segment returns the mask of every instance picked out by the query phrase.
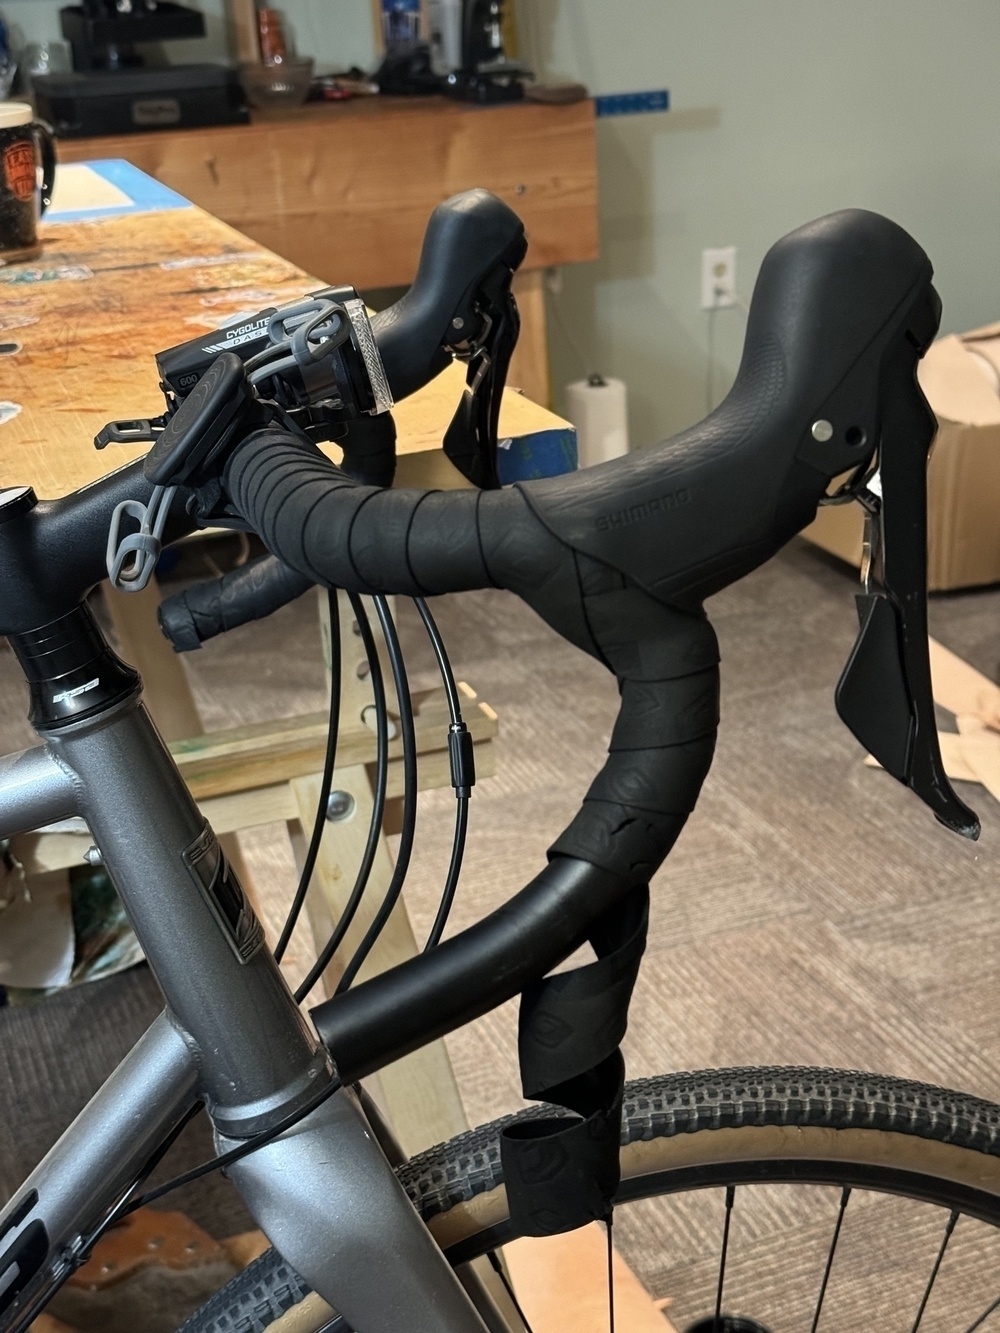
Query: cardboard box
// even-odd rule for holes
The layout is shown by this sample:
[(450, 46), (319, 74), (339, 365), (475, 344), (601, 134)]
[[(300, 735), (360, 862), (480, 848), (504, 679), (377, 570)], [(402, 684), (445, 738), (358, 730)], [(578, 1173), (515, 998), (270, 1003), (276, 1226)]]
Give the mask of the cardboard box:
[[(940, 423), (928, 471), (928, 569), (930, 590), (937, 591), (1000, 583), (1000, 327), (1000, 322), (962, 335), (949, 335), (933, 343), (920, 364), (917, 378)], [(815, 522), (802, 533), (812, 542), (856, 566), (860, 564), (864, 516), (857, 504), (822, 508)]]

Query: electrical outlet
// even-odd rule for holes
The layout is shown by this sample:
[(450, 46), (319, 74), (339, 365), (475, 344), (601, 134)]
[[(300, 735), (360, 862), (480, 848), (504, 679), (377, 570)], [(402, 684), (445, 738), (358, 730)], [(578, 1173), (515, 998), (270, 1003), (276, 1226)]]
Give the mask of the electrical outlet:
[(704, 249), (702, 255), (701, 307), (706, 310), (716, 308), (731, 307), (736, 304), (736, 247), (729, 247)]

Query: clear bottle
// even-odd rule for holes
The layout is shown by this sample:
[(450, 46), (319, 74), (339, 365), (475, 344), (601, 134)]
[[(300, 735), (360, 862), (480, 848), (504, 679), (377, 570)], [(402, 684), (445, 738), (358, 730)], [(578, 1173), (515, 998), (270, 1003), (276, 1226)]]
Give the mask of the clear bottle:
[(463, 67), (462, 34), (463, 0), (429, 0), (429, 15), (431, 63), (433, 72), (441, 78)]

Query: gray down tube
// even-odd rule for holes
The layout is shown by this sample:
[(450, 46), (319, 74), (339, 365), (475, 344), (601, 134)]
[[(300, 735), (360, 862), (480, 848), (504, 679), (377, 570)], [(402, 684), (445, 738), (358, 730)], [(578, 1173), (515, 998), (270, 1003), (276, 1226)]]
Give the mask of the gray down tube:
[[(0, 1214), (0, 1330), (18, 1328), (28, 1300), (68, 1274), (82, 1241), (127, 1192), (153, 1153), (197, 1100), (206, 1103), (223, 1151), (308, 1106), (336, 1075), (327, 1052), (292, 999), (246, 898), (143, 707), (133, 698), (99, 715), (48, 733), (45, 746), (0, 761), (0, 831), (32, 829), (75, 813), (84, 817), (166, 999), (166, 1009)], [(280, 1252), (359, 1333), (483, 1333), (485, 1326), (398, 1183), (350, 1090), (335, 1093), (279, 1138), (232, 1166), (230, 1174), (254, 1217)]]

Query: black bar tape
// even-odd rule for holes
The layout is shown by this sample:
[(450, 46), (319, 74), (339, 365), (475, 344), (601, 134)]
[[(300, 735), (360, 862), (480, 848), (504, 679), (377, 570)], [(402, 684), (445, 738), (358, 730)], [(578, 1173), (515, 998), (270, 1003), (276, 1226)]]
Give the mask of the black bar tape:
[(544, 1088), (538, 1095), (540, 1100), (575, 1111), (576, 1115), (519, 1120), (501, 1131), (500, 1148), (511, 1225), (519, 1236), (550, 1236), (570, 1231), (594, 1221), (609, 1221), (620, 1180), (620, 1144), (625, 1062), (617, 1050), (575, 1084)]
[(494, 582), (486, 566), (478, 537), (478, 508), (483, 493), (476, 491), (475, 495), (476, 513), (473, 519), (476, 535), (474, 541), (466, 524), (458, 525), (454, 522), (453, 492), (429, 492), (414, 514), (409, 536), (409, 561), (414, 577), (431, 594), (455, 591), (456, 576), (460, 576), (468, 587), (489, 587)]
[(585, 613), (582, 587), (576, 554), (568, 545), (553, 537), (532, 511), (519, 488), (481, 494), (478, 513), (478, 534), (486, 567), (494, 584), (516, 593), (565, 639), (589, 654), (602, 660)]
[[(434, 495), (418, 490), (387, 490), (357, 485), (318, 452), (283, 432), (269, 431), (254, 433), (238, 447), (227, 464), (223, 483), (237, 509), (257, 531), (270, 550), (316, 582), (362, 593), (391, 592), (410, 596), (485, 586), (489, 581), (482, 559), (477, 528), (477, 492), (459, 491), (445, 497), (449, 504), (433, 506)], [(449, 553), (452, 574), (446, 588), (425, 586), (415, 578), (413, 566), (443, 572), (440, 555), (443, 546)], [(427, 522), (415, 522), (425, 501), (431, 507)], [(447, 523), (447, 542), (441, 539)]]
[(599, 576), (591, 569), (585, 557), (582, 561), (581, 580), (587, 600), (587, 618), (616, 674), (635, 681), (656, 680), (688, 675), (717, 665), (719, 660), (718, 642), (708, 619), (657, 602), (655, 614), (661, 630), (656, 636), (635, 637), (634, 626), (644, 620), (650, 609), (650, 596), (622, 580), (611, 590), (601, 591), (607, 584), (607, 566), (601, 566)]
[(694, 804), (710, 762), (718, 718), (718, 651), (715, 636), (703, 613), (666, 606), (610, 565), (578, 552), (550, 532), (519, 488), (486, 494), (470, 491), (435, 493), (406, 489), (387, 491), (356, 485), (313, 448), (278, 430), (256, 432), (239, 446), (227, 464), (223, 483), (237, 508), (258, 531), (270, 549), (314, 581), (358, 591), (420, 595), (494, 585), (515, 591), (563, 636), (606, 664), (618, 677), (623, 702), (606, 765), (588, 796), (586, 821), (578, 818), (554, 845), (553, 852), (590, 861), (636, 884), (645, 882), (669, 850)]
[(314, 585), (314, 581), (271, 555), (258, 558), (216, 579), (194, 585), (183, 592), (164, 599), (158, 612), (161, 629), (178, 653), (200, 648), (203, 642), (243, 624), (266, 617), (298, 597)]
[(714, 733), (718, 726), (719, 714), (717, 671), (714, 666), (693, 675), (656, 681), (636, 681), (621, 677), (622, 707), (613, 730), (611, 750), (650, 749), (666, 746), (678, 746)]
[[(314, 448), (283, 431), (255, 431), (238, 447), (227, 464), (222, 481), (226, 492), (269, 549), (291, 566), (325, 584), (353, 589), (358, 580), (347, 558), (347, 530), (340, 533), (342, 526), (348, 527), (357, 503), (376, 489), (356, 485)], [(325, 578), (316, 577), (304, 552), (306, 521), (317, 504), (329, 500), (340, 489), (351, 500), (334, 508), (328, 521), (336, 527), (345, 562), (339, 568), (327, 570)]]
[(618, 1047), (626, 1031), (628, 1009), (646, 941), (649, 899), (647, 886), (639, 886), (593, 923), (589, 936), (597, 961), (540, 980), (525, 988), (520, 1008), (518, 1049), (524, 1097), (557, 1105), (575, 1113), (575, 1118), (521, 1120), (501, 1135), (501, 1151), (510, 1212), (520, 1234), (554, 1234), (610, 1217), (620, 1178), (620, 1135), (625, 1066)]
[(669, 853), (686, 823), (687, 814), (666, 815), (656, 812), (644, 812), (634, 807), (585, 799), (581, 809), (548, 850), (552, 857), (573, 856), (605, 869), (612, 865), (635, 884), (647, 883)]
[[(374, 587), (384, 580), (408, 592), (426, 592), (414, 576), (408, 559), (410, 530), (416, 514), (425, 498), (426, 492), (402, 489), (372, 493), (356, 509), (350, 526), (349, 547), (352, 564), (364, 584)], [(312, 528), (323, 524), (325, 506), (312, 519)]]
[[(535, 1023), (529, 1053), (522, 1054), (522, 1086), (525, 1097), (542, 1101), (546, 1089), (572, 1081), (614, 1052), (624, 1037), (627, 1025), (628, 997), (633, 989), (646, 939), (648, 919), (648, 895), (644, 887), (629, 895), (627, 904), (601, 916), (588, 934), (597, 955), (596, 960), (538, 981), (525, 988), (526, 1011), (534, 1011)], [(567, 999), (576, 1011), (576, 1022), (562, 1026), (556, 1016), (560, 1010), (565, 1013)], [(530, 1020), (523, 1010), (520, 1024), (523, 1042)]]
[(614, 751), (614, 764), (601, 770), (588, 791), (588, 799), (605, 801), (636, 808), (648, 813), (685, 814), (690, 812), (693, 787), (704, 779), (711, 765), (715, 744), (715, 731), (696, 741), (682, 745)]
[[(715, 728), (692, 743), (673, 742), (651, 747), (610, 750), (606, 764), (591, 785), (580, 813), (551, 847), (550, 854), (571, 855), (626, 876), (636, 883), (647, 882), (668, 854), (694, 806), (714, 755)], [(707, 709), (717, 709), (718, 673), (713, 669), (696, 678)], [(662, 685), (662, 710), (665, 716), (670, 707), (672, 681)], [(630, 698), (626, 681), (620, 719), (629, 722)]]
[[(662, 604), (611, 566), (574, 552), (572, 564), (541, 542), (531, 545), (529, 523), (538, 523), (530, 509), (530, 520), (518, 522), (510, 506), (503, 526), (482, 524), (487, 564), (497, 581), (509, 587), (508, 560), (519, 582), (516, 590), (550, 625), (603, 661), (618, 678), (622, 699), (607, 761), (588, 793), (583, 810), (550, 849), (550, 853), (587, 860), (638, 884), (647, 882), (672, 847), (696, 801), (712, 759), (719, 714), (718, 644), (703, 611), (686, 611)], [(547, 554), (533, 563), (524, 554), (533, 549)], [(571, 568), (576, 586), (575, 598), (568, 587)], [(486, 495), (483, 506), (484, 517), (492, 513)], [(584, 624), (588, 642), (579, 632)]]
[(619, 907), (630, 891), (627, 882), (588, 863), (556, 857), (524, 888), (499, 909), (426, 952), (347, 990), (313, 1009), (310, 1014), (334, 1058), (344, 1084), (366, 1076), (511, 999), (583, 944), (596, 918)]

